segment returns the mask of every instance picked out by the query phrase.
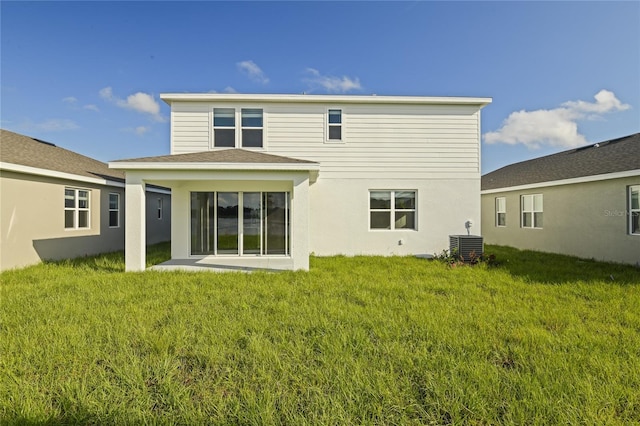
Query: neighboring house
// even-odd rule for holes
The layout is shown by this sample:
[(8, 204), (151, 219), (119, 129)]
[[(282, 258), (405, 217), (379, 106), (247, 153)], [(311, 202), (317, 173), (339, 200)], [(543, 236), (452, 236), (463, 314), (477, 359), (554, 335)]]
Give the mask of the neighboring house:
[[(0, 271), (34, 264), (44, 260), (56, 260), (124, 249), (125, 238), (124, 173), (117, 170), (110, 170), (106, 164), (43, 141), (5, 130), (0, 130)], [(146, 200), (148, 215), (147, 244), (170, 240), (170, 191), (160, 188), (147, 188)]]
[(432, 254), (448, 247), (450, 234), (466, 233), (465, 222), (472, 221), (474, 234), (480, 231), (480, 109), (491, 102), (490, 98), (370, 96), (208, 94), (164, 94), (160, 97), (171, 106), (171, 155), (110, 162), (110, 168), (126, 171), (127, 238), (125, 253), (127, 270), (141, 270), (145, 268), (143, 197), (145, 185), (154, 184), (172, 188), (172, 259), (177, 262), (210, 263), (268, 268), (309, 269), (309, 253), (320, 255), (383, 255)]
[(640, 264), (640, 133), (506, 166), (482, 177), (482, 226), (485, 242), (519, 248), (558, 253), (621, 263)]

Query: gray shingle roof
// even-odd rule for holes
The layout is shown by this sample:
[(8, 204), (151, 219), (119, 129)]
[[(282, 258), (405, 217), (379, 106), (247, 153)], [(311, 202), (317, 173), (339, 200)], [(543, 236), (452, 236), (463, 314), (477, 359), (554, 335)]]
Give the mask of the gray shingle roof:
[(109, 169), (107, 164), (43, 141), (6, 130), (0, 128), (0, 161), (19, 165), (95, 178), (101, 178), (124, 183), (125, 176), (123, 171)]
[(169, 163), (229, 163), (258, 164), (318, 164), (311, 161), (297, 159), (258, 152), (241, 149), (228, 149), (181, 154), (120, 160), (114, 161), (119, 163), (126, 162)]
[(578, 148), (530, 160), (509, 165), (482, 176), (481, 190), (487, 190), (560, 180), (640, 169), (640, 133), (631, 135)]

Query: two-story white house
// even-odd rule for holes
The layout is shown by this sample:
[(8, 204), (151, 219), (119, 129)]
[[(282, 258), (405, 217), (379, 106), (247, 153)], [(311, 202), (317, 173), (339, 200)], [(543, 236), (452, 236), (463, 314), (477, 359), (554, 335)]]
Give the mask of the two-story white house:
[(126, 218), (128, 226), (125, 253), (127, 271), (145, 269), (144, 191), (146, 183), (172, 188), (172, 258), (175, 263), (210, 264), (283, 269), (309, 269), (309, 255), (385, 255), (434, 254), (448, 247), (448, 235), (465, 233), (465, 222), (472, 221), (474, 233), (480, 233), (480, 110), (492, 100), (488, 98), (382, 96), (238, 94), (162, 94), (160, 97), (171, 106), (171, 155), (115, 161), (109, 167), (126, 171)]

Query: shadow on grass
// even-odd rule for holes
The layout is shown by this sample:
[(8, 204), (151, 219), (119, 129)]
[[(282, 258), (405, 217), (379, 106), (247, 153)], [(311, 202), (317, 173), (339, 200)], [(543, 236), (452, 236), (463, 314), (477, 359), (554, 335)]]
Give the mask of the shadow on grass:
[(618, 284), (640, 285), (640, 268), (630, 265), (602, 262), (589, 259), (584, 259), (571, 256), (527, 250), (520, 250), (505, 246), (485, 245), (485, 254), (492, 254), (496, 256), (498, 267), (507, 271), (513, 276), (532, 281), (551, 284), (557, 284), (580, 281), (588, 282), (593, 281), (607, 281)]
[[(93, 256), (78, 257), (78, 258), (46, 262), (48, 263), (62, 265), (82, 269), (87, 269), (102, 272), (125, 272), (125, 258), (123, 250), (116, 252), (106, 253)], [(147, 267), (161, 263), (170, 259), (171, 242), (165, 242), (146, 247), (146, 263)]]

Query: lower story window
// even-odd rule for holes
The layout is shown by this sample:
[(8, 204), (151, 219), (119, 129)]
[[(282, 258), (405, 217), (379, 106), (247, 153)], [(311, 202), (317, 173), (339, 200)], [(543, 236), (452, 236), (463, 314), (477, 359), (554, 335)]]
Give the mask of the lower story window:
[(288, 192), (191, 192), (191, 255), (290, 255), (290, 197)]
[(521, 226), (524, 228), (543, 228), (543, 198), (542, 194), (521, 195), (521, 210), (522, 214), (521, 221)]
[(501, 227), (506, 226), (506, 197), (497, 197), (495, 200), (496, 206), (495, 204), (496, 216), (496, 226)]
[(109, 193), (109, 227), (120, 227), (119, 220), (120, 198), (119, 193)]
[(406, 229), (413, 230), (417, 229), (416, 225), (416, 191), (412, 190), (371, 190), (369, 193), (369, 217), (370, 229), (375, 230), (393, 230)]
[(157, 201), (157, 218), (158, 220), (162, 220), (163, 216), (163, 200), (162, 198), (158, 198)]
[(633, 235), (640, 235), (640, 185), (634, 185), (629, 187), (629, 202), (628, 200), (629, 208), (629, 233)]
[(91, 193), (87, 190), (72, 188), (65, 188), (65, 229), (89, 229), (90, 219), (89, 195)]

